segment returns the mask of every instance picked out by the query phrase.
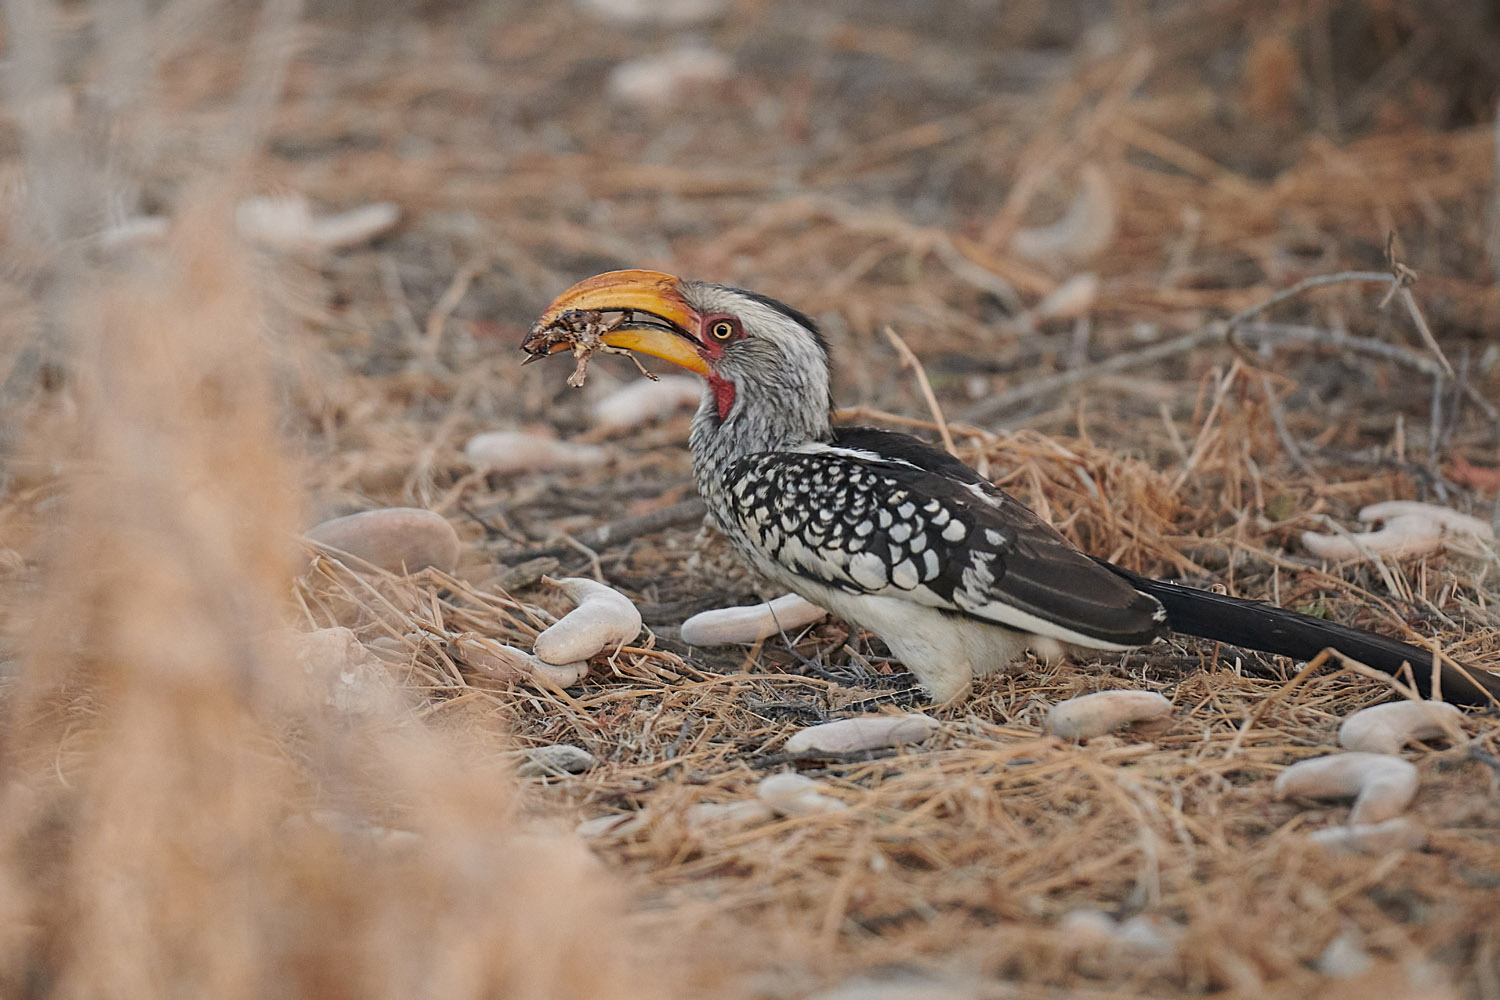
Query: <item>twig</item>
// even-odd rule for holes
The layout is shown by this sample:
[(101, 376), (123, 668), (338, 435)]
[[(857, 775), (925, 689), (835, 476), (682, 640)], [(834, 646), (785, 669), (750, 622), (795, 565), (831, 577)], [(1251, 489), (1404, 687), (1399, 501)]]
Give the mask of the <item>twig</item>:
[(394, 319), (408, 345), (415, 345), (421, 342), (422, 336), (412, 312), (394, 259), (387, 255), (380, 255), (378, 259), (378, 269), (380, 280)]
[(1262, 371), (1259, 376), (1273, 426), (1281, 443), (1293, 465), (1306, 474), (1316, 476), (1315, 472), (1306, 460), (1298, 444), (1288, 428), (1283, 407), (1274, 393), (1269, 375)]
[(478, 258), (467, 262), (456, 272), (451, 281), (427, 317), (425, 325), (426, 346), (430, 356), (436, 357), (442, 334), (448, 320), (463, 298), (472, 282), (486, 267), (486, 263)]
[(1442, 366), (1444, 374), (1450, 379), (1456, 378), (1456, 373), (1435, 339), (1409, 287), (1403, 284), (1396, 293), (1406, 308), (1423, 341)]
[(883, 332), (902, 358), (903, 366), (914, 370), (919, 387), (931, 413), (946, 450), (951, 455), (957, 456), (956, 447), (939, 404), (932, 389), (924, 368), (915, 354), (891, 326), (886, 326)]
[(1310, 661), (1289, 681), (1261, 700), (1239, 728), (1226, 749), (1223, 760), (1228, 761), (1234, 757), (1253, 727), (1264, 715), (1273, 703), (1290, 694), (1300, 687), (1335, 654), (1335, 650), (1325, 649)]
[[(1025, 383), (975, 405), (964, 417), (966, 422), (980, 424), (992, 421), (1011, 408), (1036, 398), (1055, 395), (1069, 387), (1105, 375), (1111, 375), (1185, 354), (1199, 348), (1227, 339), (1227, 324), (1211, 324), (1203, 329), (1131, 352), (1124, 352), (1092, 364)], [(1342, 331), (1307, 326), (1268, 324), (1244, 324), (1236, 331), (1239, 337), (1270, 343), (1304, 343), (1312, 346), (1361, 354), (1396, 363), (1430, 376), (1443, 373), (1442, 365), (1425, 354), (1379, 340), (1351, 335)], [(1464, 393), (1494, 426), (1500, 427), (1500, 412), (1469, 384)]]
[(596, 580), (601, 583), (605, 583), (600, 556), (596, 550), (568, 534), (564, 533), (559, 536), (569, 547), (584, 555), (589, 559), (592, 572)]
[(1229, 389), (1235, 382), (1244, 364), (1238, 357), (1219, 381), (1209, 410), (1197, 435), (1191, 452), (1171, 487), (1173, 493), (1179, 491), (1207, 452), (1213, 440), (1209, 434), (1222, 408)]
[[(573, 541), (595, 551), (619, 545), (641, 536), (651, 534), (668, 528), (701, 520), (707, 511), (702, 498), (695, 497), (672, 506), (608, 524), (573, 537)], [(565, 544), (528, 549), (504, 556), (508, 562), (519, 563), (534, 559), (551, 557), (555, 558), (577, 551), (577, 546)]]
[(1401, 280), (1391, 273), (1360, 271), (1347, 271), (1333, 274), (1309, 277), (1275, 293), (1266, 299), (1235, 314), (1225, 324), (1226, 336), (1231, 336), (1245, 322), (1279, 304), (1314, 288), (1352, 282), (1368, 282), (1396, 284)]
[[(1392, 295), (1400, 297), (1424, 343), (1441, 364), (1447, 378), (1456, 379), (1454, 369), (1435, 339), (1410, 289), (1417, 279), (1416, 272), (1397, 258), (1395, 248), (1395, 231), (1388, 232), (1385, 251), (1387, 261), (1394, 283), (1392, 290), (1387, 299)], [(1382, 308), (1387, 304), (1382, 302)]]
[(991, 422), (1012, 407), (1036, 398), (1056, 395), (1066, 388), (1101, 376), (1115, 374), (1184, 354), (1223, 337), (1222, 327), (1197, 331), (1134, 351), (1117, 354), (1103, 360), (1039, 379), (1032, 379), (975, 405), (964, 415), (965, 422), (980, 424)]

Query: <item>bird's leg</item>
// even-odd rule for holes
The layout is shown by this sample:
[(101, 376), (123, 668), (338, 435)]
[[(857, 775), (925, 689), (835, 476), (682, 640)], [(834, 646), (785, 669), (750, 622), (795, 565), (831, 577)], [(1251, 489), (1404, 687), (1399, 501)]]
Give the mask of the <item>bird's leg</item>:
[(614, 347), (607, 345), (602, 345), (595, 349), (601, 353), (621, 355), (629, 358), (643, 376), (652, 381), (659, 381), (661, 377), (646, 369), (635, 353), (627, 349)]

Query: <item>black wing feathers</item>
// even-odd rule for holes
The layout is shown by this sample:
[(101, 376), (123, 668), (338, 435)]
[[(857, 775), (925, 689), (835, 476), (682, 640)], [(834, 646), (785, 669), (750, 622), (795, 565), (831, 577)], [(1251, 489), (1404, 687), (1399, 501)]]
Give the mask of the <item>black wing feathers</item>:
[(1084, 637), (1119, 645), (1139, 645), (1162, 635), (1159, 604), (1100, 567), (1037, 516), (952, 457), (905, 435), (859, 428), (840, 432), (832, 447), (857, 453), (820, 450), (749, 455), (727, 469), (726, 483), (740, 500), (740, 526), (776, 563), (810, 579), (853, 592), (904, 594), (909, 599), (989, 622), (1008, 607)]

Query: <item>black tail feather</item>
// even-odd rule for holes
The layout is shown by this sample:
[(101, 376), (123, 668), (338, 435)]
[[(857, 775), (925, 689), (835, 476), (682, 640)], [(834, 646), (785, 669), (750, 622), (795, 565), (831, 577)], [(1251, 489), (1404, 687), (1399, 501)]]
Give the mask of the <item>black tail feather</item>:
[[(1268, 653), (1309, 661), (1327, 647), (1377, 670), (1396, 676), (1407, 663), (1421, 696), (1432, 697), (1431, 651), (1364, 630), (1339, 624), (1258, 601), (1236, 598), (1144, 577), (1104, 561), (1097, 560), (1140, 590), (1158, 599), (1166, 610), (1168, 626), (1174, 631)], [(1439, 682), (1443, 699), (1456, 704), (1494, 706), (1500, 701), (1500, 675), (1465, 666), (1464, 673), (1445, 663), (1440, 667)]]

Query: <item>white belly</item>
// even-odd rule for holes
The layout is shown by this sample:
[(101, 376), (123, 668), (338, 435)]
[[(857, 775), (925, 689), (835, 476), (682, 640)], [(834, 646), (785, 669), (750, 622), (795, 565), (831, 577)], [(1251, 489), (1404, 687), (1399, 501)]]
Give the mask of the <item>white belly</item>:
[(940, 704), (967, 695), (973, 678), (1013, 668), (1029, 649), (1050, 660), (1060, 657), (1064, 648), (1057, 640), (987, 623), (897, 598), (852, 593), (811, 581), (776, 566), (756, 566), (771, 579), (850, 622), (875, 632), (887, 645), (893, 654), (916, 676), (925, 692)]

